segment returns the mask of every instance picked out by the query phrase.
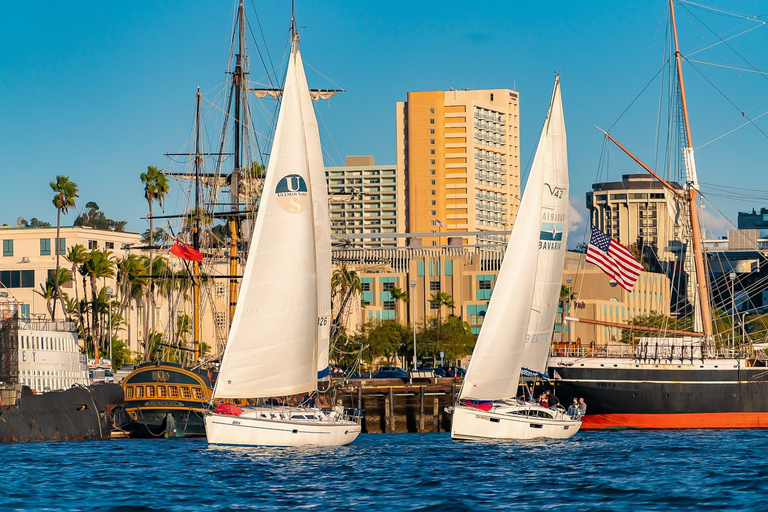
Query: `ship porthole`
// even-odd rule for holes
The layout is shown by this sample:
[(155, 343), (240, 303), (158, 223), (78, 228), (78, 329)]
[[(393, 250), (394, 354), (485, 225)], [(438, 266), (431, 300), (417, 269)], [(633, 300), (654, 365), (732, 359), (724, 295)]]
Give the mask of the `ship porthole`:
[(667, 392), (666, 397), (668, 398), (670, 396)]
[(634, 397), (636, 397), (636, 393), (633, 392), (632, 395)]

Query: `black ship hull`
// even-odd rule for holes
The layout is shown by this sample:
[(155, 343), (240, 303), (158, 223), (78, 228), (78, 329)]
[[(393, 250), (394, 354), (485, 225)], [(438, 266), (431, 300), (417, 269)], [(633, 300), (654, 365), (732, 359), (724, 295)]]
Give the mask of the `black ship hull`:
[(79, 386), (64, 390), (33, 395), (27, 387), (15, 405), (0, 408), (0, 443), (44, 441), (100, 440), (110, 439), (112, 427), (112, 408), (123, 404), (123, 390), (118, 384), (102, 384), (87, 387)]
[(768, 428), (768, 367), (755, 365), (755, 360), (715, 359), (677, 364), (663, 363), (643, 363), (624, 359), (576, 358), (555, 358), (550, 364), (550, 375), (557, 395), (563, 405), (568, 406), (574, 397), (583, 398), (588, 405), (587, 414), (583, 419), (582, 429), (616, 429), (627, 428), (650, 429), (723, 428)]

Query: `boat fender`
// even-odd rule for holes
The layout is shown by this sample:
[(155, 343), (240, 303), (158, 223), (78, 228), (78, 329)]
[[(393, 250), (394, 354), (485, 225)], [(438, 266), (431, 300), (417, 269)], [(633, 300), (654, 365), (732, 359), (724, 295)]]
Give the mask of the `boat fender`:
[(226, 415), (239, 416), (242, 412), (242, 408), (228, 403), (223, 403), (215, 408), (214, 413), (219, 414)]

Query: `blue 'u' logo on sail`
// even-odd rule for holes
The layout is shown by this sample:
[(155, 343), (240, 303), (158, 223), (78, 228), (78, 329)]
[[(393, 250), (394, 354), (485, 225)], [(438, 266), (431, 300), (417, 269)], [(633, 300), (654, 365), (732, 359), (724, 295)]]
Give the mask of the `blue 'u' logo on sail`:
[(561, 241), (563, 237), (563, 229), (564, 227), (563, 223), (549, 222), (542, 222), (540, 236), (540, 240), (549, 241)]
[(303, 177), (297, 174), (290, 174), (287, 175), (279, 181), (275, 189), (275, 193), (294, 193), (307, 192), (307, 186)]

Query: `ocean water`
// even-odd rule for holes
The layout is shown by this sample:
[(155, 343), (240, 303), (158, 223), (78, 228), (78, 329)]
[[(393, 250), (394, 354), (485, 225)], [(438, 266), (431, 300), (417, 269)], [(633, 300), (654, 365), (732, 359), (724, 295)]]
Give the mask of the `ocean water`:
[(351, 446), (329, 449), (248, 448), (209, 448), (204, 439), (168, 440), (164, 439), (0, 445), (2, 493), (0, 497), (0, 510), (208, 510), (457, 511), (500, 510), (535, 511), (552, 509), (573, 511), (768, 510), (764, 495), (768, 487), (768, 466), (764, 454), (768, 431), (637, 431), (581, 432), (569, 440), (556, 442), (494, 443), (452, 442), (448, 434), (362, 434)]

